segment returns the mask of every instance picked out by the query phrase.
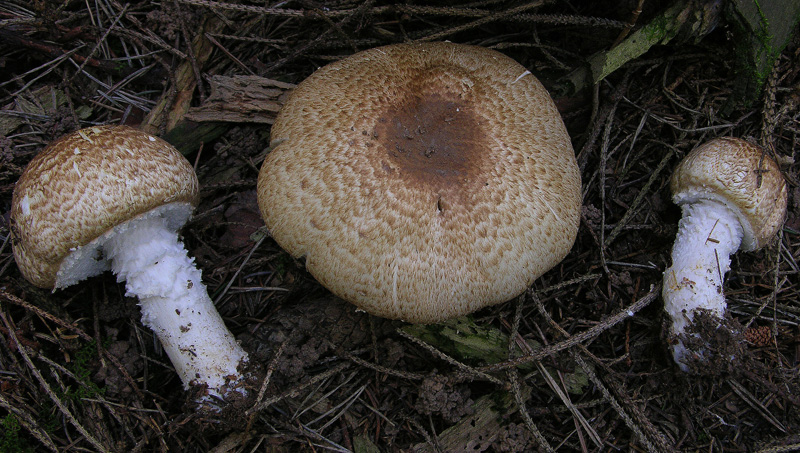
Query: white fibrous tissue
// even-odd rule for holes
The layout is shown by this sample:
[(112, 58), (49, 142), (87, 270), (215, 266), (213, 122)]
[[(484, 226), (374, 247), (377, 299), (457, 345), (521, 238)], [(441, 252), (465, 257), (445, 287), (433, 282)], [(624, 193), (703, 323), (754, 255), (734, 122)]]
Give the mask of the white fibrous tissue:
[(106, 244), (106, 257), (112, 261), (112, 269), (120, 282), (126, 281), (127, 295), (141, 298), (158, 297), (175, 300), (177, 304), (174, 308), (180, 310), (187, 309), (194, 301), (187, 299), (191, 288), (195, 285), (201, 285), (200, 271), (195, 267), (193, 259), (189, 258), (183, 245), (179, 242), (176, 232), (167, 228), (165, 220), (160, 217), (150, 217), (129, 223), (124, 234), (120, 234)]
[[(698, 309), (704, 309), (720, 317), (724, 315), (727, 306), (723, 291), (724, 276), (730, 268), (730, 255), (738, 250), (742, 237), (742, 228), (736, 215), (722, 203), (708, 199), (682, 205), (683, 214), (672, 252), (672, 266), (665, 271), (663, 293), (665, 308), (672, 321), (672, 333), (676, 335), (682, 334)], [(675, 357), (678, 362), (685, 352), (683, 345), (679, 343), (674, 348)]]
[(84, 246), (76, 248), (72, 253), (63, 260), (57, 273), (55, 289), (65, 288), (85, 279), (99, 274), (110, 269), (111, 265), (104, 250), (106, 243), (112, 238), (127, 231), (131, 223), (138, 223), (153, 218), (159, 218), (166, 222), (167, 228), (176, 232), (189, 218), (193, 209), (190, 203), (176, 202), (161, 206), (121, 224), (116, 226)]
[[(92, 248), (103, 253), (103, 263), (110, 266), (120, 282), (125, 281), (127, 296), (138, 298), (144, 324), (155, 332), (186, 388), (193, 384), (207, 385), (209, 394), (221, 397), (232, 388), (237, 388), (240, 376), (238, 367), (247, 360), (247, 355), (227, 328), (208, 295), (199, 270), (181, 242), (176, 231), (192, 211), (188, 204), (188, 212), (176, 202), (175, 206), (154, 210), (118, 226), (98, 239)], [(76, 261), (75, 268), (82, 266)]]

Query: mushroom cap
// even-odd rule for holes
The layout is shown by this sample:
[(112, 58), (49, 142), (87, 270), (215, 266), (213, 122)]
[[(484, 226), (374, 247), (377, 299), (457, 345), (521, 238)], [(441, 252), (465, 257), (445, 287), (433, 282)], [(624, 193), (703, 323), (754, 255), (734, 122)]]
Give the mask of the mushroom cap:
[(539, 276), (565, 258), (576, 238), (581, 200), (579, 173), (568, 133), (549, 93), (529, 71), (506, 55), (484, 48), (443, 42), (419, 44), (400, 44), (367, 50), (321, 68), (296, 87), (271, 129), (272, 150), (264, 162), (258, 178), (258, 197), (262, 216), (276, 242), (295, 257), (304, 257), (307, 270), (336, 295), (377, 316), (428, 324), (469, 313), (485, 306), (509, 300), (523, 292)]
[(704, 199), (713, 200), (724, 204), (735, 213), (743, 228), (741, 251), (752, 251), (763, 247), (775, 234), (783, 224), (787, 206), (787, 186), (778, 165), (761, 147), (738, 138), (722, 137), (710, 141), (694, 149), (680, 162), (671, 179), (670, 185), (675, 203), (681, 205)]
[(198, 181), (192, 166), (172, 145), (147, 133), (125, 126), (96, 126), (80, 130), (52, 142), (30, 162), (16, 184), (12, 198), (11, 220), (14, 257), (23, 276), (39, 288), (54, 288), (61, 263), (73, 252), (88, 244), (117, 225), (165, 204), (177, 202), (194, 205), (198, 189)]

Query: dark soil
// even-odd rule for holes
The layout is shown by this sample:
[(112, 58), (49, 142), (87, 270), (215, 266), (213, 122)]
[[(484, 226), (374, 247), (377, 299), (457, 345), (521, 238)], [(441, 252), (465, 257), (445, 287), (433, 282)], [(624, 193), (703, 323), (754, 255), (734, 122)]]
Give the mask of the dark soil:
[[(795, 153), (800, 132), (800, 42), (791, 39), (759, 86), (742, 60), (742, 31), (733, 25), (731, 2), (524, 2), (506, 1), (403, 3), (364, 1), (216, 2), (197, 0), (154, 2), (12, 0), (0, 5), (0, 197), (3, 219), (0, 258), (0, 451), (276, 451), (652, 451), (790, 451), (800, 449), (800, 266), (800, 191)], [(289, 88), (325, 64), (369, 47), (414, 40), (448, 40), (494, 48), (525, 64), (550, 90), (571, 133), (583, 180), (583, 205), (577, 242), (566, 259), (515, 300), (485, 309), (453, 324), (410, 329), (404, 323), (372, 317), (333, 297), (264, 232), (254, 191), (260, 163), (268, 151), (270, 125)], [(109, 274), (54, 293), (32, 287), (18, 272), (11, 251), (8, 215), (14, 184), (29, 160), (49, 142), (80, 127), (109, 123), (134, 125), (173, 142), (195, 166), (202, 186), (199, 207), (182, 234), (226, 323), (252, 357), (251, 398), (237, 402), (220, 415), (198, 414), (152, 333), (141, 324), (138, 306)], [(730, 329), (699, 316), (694, 328), (715, 347), (717, 360), (684, 374), (672, 362), (659, 288), (681, 211), (671, 203), (668, 182), (672, 169), (687, 152), (708, 139), (727, 134), (763, 144), (781, 165), (790, 188), (789, 214), (779, 237), (763, 250), (735, 255), (725, 284)], [(685, 26), (672, 40), (628, 61), (596, 85), (580, 85), (591, 55), (608, 50), (672, 5), (685, 4), (688, 18), (706, 18), (703, 27)]]

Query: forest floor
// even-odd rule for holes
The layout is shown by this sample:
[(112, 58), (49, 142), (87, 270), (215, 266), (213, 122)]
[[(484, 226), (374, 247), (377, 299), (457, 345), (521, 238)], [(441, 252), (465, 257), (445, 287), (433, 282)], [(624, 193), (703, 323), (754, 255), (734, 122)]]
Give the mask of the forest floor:
[[(428, 3), (365, 1), (231, 2), (176, 0), (158, 2), (11, 0), (0, 5), (0, 189), (3, 224), (0, 253), (0, 451), (180, 451), (184, 452), (403, 451), (632, 451), (775, 452), (800, 450), (800, 197), (796, 157), (800, 122), (800, 47), (794, 37), (783, 43), (747, 25), (734, 1), (485, 1)], [(581, 172), (583, 203), (577, 240), (568, 256), (519, 298), (444, 324), (419, 326), (372, 317), (333, 297), (267, 235), (259, 213), (255, 189), (259, 166), (269, 150), (270, 125), (288, 92), (317, 68), (361, 50), (399, 42), (446, 40), (489, 47), (511, 56), (537, 76), (551, 92), (569, 130)], [(154, 335), (140, 323), (139, 307), (109, 273), (54, 293), (31, 286), (15, 266), (8, 223), (13, 187), (28, 161), (51, 141), (78, 128), (98, 124), (129, 124), (170, 140), (194, 164), (201, 184), (200, 203), (182, 234), (225, 321), (262, 373), (251, 385), (252, 402), (217, 417), (197, 415)], [(784, 228), (764, 250), (734, 255), (725, 287), (731, 321), (743, 331), (740, 357), (694, 375), (681, 372), (671, 360), (660, 288), (681, 213), (670, 197), (669, 178), (680, 159), (699, 144), (718, 136), (738, 136), (762, 145), (780, 164), (789, 186), (789, 210)]]

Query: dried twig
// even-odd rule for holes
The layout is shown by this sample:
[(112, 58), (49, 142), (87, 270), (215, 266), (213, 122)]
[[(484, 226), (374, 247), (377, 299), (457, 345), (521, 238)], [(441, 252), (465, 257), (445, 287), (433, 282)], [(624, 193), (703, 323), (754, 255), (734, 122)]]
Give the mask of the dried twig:
[(8, 330), (8, 333), (12, 340), (17, 343), (17, 350), (40, 385), (50, 399), (58, 408), (61, 413), (69, 422), (74, 427), (78, 430), (81, 434), (97, 451), (106, 452), (110, 452), (111, 449), (99, 442), (83, 425), (73, 414), (44, 378), (38, 368), (31, 359), (26, 346), (20, 344), (16, 337), (15, 330), (8, 320), (5, 313), (0, 312), (0, 319)]
[(632, 316), (655, 300), (660, 295), (660, 285), (654, 285), (647, 294), (632, 304), (613, 315), (600, 322), (593, 327), (558, 343), (545, 347), (525, 355), (494, 364), (478, 368), (478, 371), (489, 372), (511, 368), (536, 361), (570, 348), (578, 344), (598, 336), (615, 325)]

